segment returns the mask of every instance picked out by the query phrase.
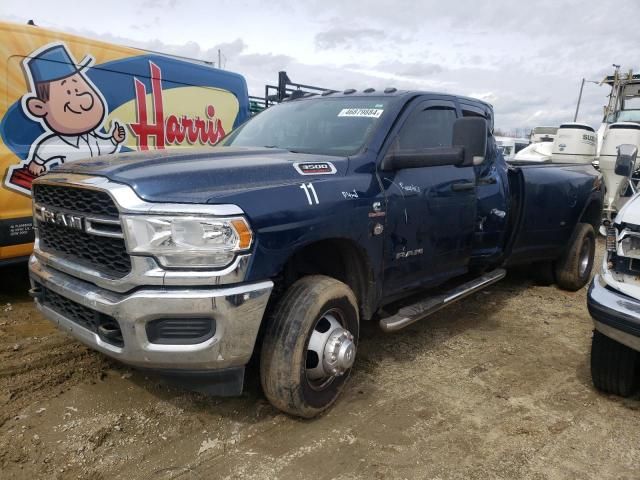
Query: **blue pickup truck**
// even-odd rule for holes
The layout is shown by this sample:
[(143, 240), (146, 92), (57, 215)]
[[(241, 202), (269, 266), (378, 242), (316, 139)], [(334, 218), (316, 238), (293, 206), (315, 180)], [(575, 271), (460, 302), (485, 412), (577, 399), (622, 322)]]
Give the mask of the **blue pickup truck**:
[(33, 295), (42, 313), (85, 344), (127, 364), (177, 375), (216, 394), (238, 394), (242, 391), (245, 367), (252, 357), (259, 360), (262, 387), (271, 404), (291, 414), (310, 418), (329, 408), (342, 390), (356, 358), (360, 322), (374, 320), (387, 332), (396, 331), (465, 296), (500, 280), (509, 266), (526, 264), (569, 291), (584, 287), (591, 274), (595, 245), (594, 229), (601, 220), (603, 193), (601, 176), (589, 165), (507, 165), (493, 140), (493, 107), (479, 100), (451, 95), (390, 90), (349, 90), (287, 101), (264, 111), (228, 135), (218, 147), (196, 150), (120, 154), (66, 164), (33, 183), (36, 248), (30, 262)]

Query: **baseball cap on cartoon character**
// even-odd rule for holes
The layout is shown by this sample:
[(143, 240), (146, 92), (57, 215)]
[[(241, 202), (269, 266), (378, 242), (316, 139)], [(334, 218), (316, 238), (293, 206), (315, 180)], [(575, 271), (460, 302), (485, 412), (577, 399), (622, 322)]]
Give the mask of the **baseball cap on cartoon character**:
[(97, 131), (100, 127), (107, 113), (102, 97), (94, 86), (82, 72), (92, 61), (91, 57), (86, 58), (78, 67), (64, 45), (55, 45), (43, 50), (25, 62), (32, 81), (32, 91), (23, 99), (23, 109), (35, 120), (41, 121), (50, 133), (39, 138), (31, 152), (28, 165), (29, 171), (34, 175), (41, 175), (53, 165), (83, 158), (92, 157), (116, 152), (126, 136), (125, 129), (116, 122), (111, 134), (104, 134)]

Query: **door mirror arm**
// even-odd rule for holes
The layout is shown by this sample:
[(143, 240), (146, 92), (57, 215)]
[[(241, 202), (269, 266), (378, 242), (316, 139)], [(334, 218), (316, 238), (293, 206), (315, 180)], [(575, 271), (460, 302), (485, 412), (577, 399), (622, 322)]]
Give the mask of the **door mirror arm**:
[(415, 150), (402, 150), (388, 153), (383, 160), (382, 165), (382, 170), (384, 171), (447, 165), (457, 166), (462, 165), (464, 158), (464, 147), (435, 147)]

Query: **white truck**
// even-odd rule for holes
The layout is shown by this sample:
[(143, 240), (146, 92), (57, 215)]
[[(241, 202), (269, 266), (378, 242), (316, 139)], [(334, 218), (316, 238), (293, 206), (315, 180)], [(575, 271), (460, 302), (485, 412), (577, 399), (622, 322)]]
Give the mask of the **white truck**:
[[(591, 354), (591, 370), (593, 383), (599, 390), (627, 397), (636, 392), (640, 373), (640, 194), (635, 194), (618, 213), (612, 222), (606, 221), (601, 230), (606, 236), (606, 249), (601, 270), (593, 279), (588, 292), (588, 309), (594, 321), (594, 330)], [(634, 145), (621, 145), (618, 149), (615, 173), (628, 179), (634, 171), (637, 149)]]

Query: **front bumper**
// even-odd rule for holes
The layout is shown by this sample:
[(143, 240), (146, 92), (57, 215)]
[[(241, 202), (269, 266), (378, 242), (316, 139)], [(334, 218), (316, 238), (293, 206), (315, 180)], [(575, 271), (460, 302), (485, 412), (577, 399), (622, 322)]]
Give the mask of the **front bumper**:
[[(122, 362), (133, 366), (176, 373), (210, 372), (216, 370), (243, 367), (251, 357), (258, 332), (273, 285), (271, 281), (212, 288), (173, 288), (145, 287), (128, 294), (109, 291), (51, 268), (40, 262), (36, 256), (32, 256), (29, 263), (31, 279), (34, 286), (38, 284), (55, 293), (84, 307), (111, 317), (117, 321), (122, 333), (123, 346), (119, 347), (103, 340), (98, 334), (36, 299), (37, 308), (50, 320), (88, 346)], [(211, 318), (215, 321), (215, 334), (204, 342), (195, 344), (156, 344), (149, 341), (146, 328), (147, 322), (163, 318), (186, 318), (190, 317)]]
[(587, 302), (589, 312), (593, 318), (596, 330), (621, 343), (635, 350), (640, 351), (640, 300), (621, 293), (608, 286), (601, 275), (595, 275), (588, 292)]

